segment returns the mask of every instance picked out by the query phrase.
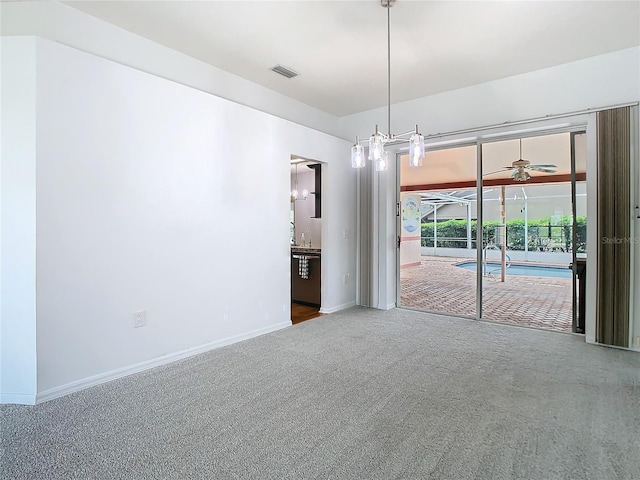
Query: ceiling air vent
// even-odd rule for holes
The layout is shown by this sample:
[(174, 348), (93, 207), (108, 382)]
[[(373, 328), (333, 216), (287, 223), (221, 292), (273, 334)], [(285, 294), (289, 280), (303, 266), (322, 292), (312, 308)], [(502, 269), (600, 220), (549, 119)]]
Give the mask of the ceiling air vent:
[(298, 73), (288, 68), (281, 65), (277, 65), (271, 68), (272, 71), (281, 75), (287, 78), (292, 78), (298, 75)]

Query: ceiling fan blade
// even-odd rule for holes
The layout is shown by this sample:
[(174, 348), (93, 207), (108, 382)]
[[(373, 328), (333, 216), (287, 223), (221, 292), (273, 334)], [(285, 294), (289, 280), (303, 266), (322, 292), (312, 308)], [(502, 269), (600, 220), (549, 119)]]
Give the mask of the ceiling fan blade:
[(550, 168), (557, 169), (557, 166), (553, 164), (532, 164), (527, 167), (532, 168)]
[(506, 166), (501, 168), (508, 170), (516, 169), (519, 167), (511, 166)]
[(504, 172), (506, 170), (504, 169), (499, 169), (501, 170), (492, 171), (494, 172), (484, 173), (482, 175), (483, 177), (491, 175), (498, 173)]
[(540, 166), (536, 166), (534, 167), (530, 166), (529, 169), (530, 170), (538, 171), (546, 173), (556, 173), (557, 170), (553, 168), (545, 168)]

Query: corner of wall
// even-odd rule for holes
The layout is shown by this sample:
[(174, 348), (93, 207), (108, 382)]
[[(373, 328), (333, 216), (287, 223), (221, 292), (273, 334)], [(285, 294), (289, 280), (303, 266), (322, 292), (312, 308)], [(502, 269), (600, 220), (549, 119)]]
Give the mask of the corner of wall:
[(0, 167), (2, 174), (0, 178), (0, 278), (5, 280), (0, 284), (0, 402), (34, 404), (37, 387), (36, 364), (36, 205), (35, 179), (36, 155), (36, 37), (13, 37), (1, 39), (1, 100), (2, 105), (0, 127), (1, 146)]

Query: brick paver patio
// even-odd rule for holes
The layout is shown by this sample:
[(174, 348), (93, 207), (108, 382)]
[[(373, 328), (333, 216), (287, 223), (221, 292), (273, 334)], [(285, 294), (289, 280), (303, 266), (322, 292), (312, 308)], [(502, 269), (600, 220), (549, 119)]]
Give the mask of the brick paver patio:
[[(484, 277), (483, 288), (483, 318), (493, 321), (559, 331), (571, 331), (572, 319), (572, 278), (539, 277), (529, 276), (507, 275), (504, 283), (500, 282), (500, 274)], [(423, 257), (420, 265), (401, 269), (401, 306), (458, 315), (475, 316), (476, 288), (476, 272), (454, 266), (458, 261), (469, 260), (446, 257)]]

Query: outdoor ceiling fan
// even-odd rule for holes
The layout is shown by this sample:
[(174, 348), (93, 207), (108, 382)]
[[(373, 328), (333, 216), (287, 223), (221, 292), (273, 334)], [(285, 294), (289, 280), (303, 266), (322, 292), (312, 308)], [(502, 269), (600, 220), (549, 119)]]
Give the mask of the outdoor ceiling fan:
[(514, 170), (509, 177), (517, 181), (522, 182), (529, 180), (531, 176), (527, 170), (538, 171), (546, 173), (555, 173), (557, 170), (557, 166), (552, 164), (531, 164), (530, 161), (522, 158), (522, 139), (519, 140), (519, 159), (513, 162), (511, 166), (504, 167), (500, 170), (485, 175), (491, 175), (491, 174), (506, 170)]
[(514, 170), (510, 176), (513, 179), (517, 181), (526, 181), (532, 177), (527, 170), (539, 171), (546, 173), (555, 173), (557, 166), (550, 164), (532, 164), (527, 160), (521, 159), (512, 162), (512, 166), (504, 167), (505, 170)]

